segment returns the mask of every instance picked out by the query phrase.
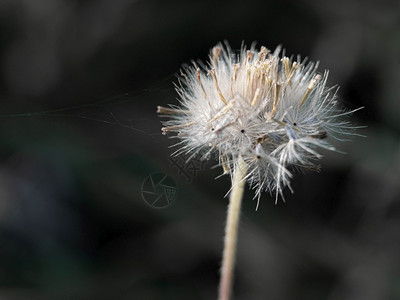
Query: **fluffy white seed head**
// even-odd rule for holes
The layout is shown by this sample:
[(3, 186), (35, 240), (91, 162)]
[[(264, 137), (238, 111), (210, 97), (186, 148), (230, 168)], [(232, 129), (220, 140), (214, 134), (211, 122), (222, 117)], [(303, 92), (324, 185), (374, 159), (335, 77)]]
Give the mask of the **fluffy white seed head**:
[(248, 172), (246, 179), (259, 197), (262, 191), (276, 192), (276, 200), (285, 187), (289, 187), (293, 170), (299, 168), (318, 170), (316, 162), (321, 156), (315, 149), (320, 148), (335, 150), (324, 138), (331, 137), (338, 139), (341, 134), (351, 134), (352, 127), (344, 117), (352, 112), (344, 112), (338, 105), (335, 90), (326, 87), (328, 71), (322, 75), (317, 73), (317, 64), (293, 59), (280, 54), (280, 46), (273, 53), (263, 46), (257, 52), (254, 45), (248, 50), (243, 46), (239, 54), (234, 53), (228, 45), (219, 44), (211, 50), (208, 67), (200, 63), (185, 67), (176, 89), (180, 98), (180, 106), (158, 107), (158, 113), (169, 117), (162, 129), (163, 133), (175, 133), (180, 140), (176, 154), (187, 153), (198, 155), (203, 159), (216, 157), (226, 173), (233, 174), (237, 161), (240, 155), (248, 165)]

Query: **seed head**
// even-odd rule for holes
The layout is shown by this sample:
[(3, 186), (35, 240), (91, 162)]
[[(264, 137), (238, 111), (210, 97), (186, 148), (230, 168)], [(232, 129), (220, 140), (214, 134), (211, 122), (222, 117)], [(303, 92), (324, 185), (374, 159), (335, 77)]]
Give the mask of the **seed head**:
[(184, 68), (176, 90), (179, 95), (180, 106), (159, 107), (157, 112), (169, 118), (162, 129), (163, 134), (176, 133), (175, 137), (180, 138), (176, 155), (184, 153), (194, 156), (200, 155), (202, 159), (217, 158), (225, 173), (232, 175), (240, 155), (248, 166), (247, 181), (256, 190), (255, 195), (259, 198), (262, 191), (274, 192), (277, 200), (287, 186), (293, 193), (290, 183), (294, 169), (302, 169), (319, 170), (316, 161), (322, 157), (315, 149), (320, 148), (336, 151), (326, 140), (327, 137), (338, 139), (341, 134), (351, 134), (352, 128), (345, 117), (353, 111), (343, 111), (338, 104), (335, 89), (326, 87), (328, 71), (322, 75), (317, 72), (318, 63), (301, 61), (299, 55), (296, 60), (280, 54), (280, 46), (273, 53), (263, 46), (258, 52), (253, 44), (248, 51), (244, 45), (238, 54), (234, 53), (228, 44), (218, 44), (211, 51), (207, 67), (200, 62), (201, 68), (195, 63)]

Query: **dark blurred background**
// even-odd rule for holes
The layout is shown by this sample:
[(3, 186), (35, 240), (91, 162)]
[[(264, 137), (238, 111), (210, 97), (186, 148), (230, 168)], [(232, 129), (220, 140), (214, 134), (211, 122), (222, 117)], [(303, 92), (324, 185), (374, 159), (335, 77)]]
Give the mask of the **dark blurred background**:
[[(207, 59), (209, 49), (219, 41), (228, 40), (234, 49), (254, 41), (271, 49), (282, 43), (288, 53), (321, 61), (320, 70), (330, 69), (329, 85), (341, 85), (339, 92), (343, 105), (349, 109), (366, 106), (353, 116), (353, 124), (369, 126), (358, 131), (367, 137), (335, 145), (348, 154), (328, 153), (322, 161), (322, 172), (299, 174), (293, 182), (295, 194), (286, 193), (286, 203), (275, 204), (272, 196), (265, 194), (256, 213), (253, 191), (247, 190), (243, 205), (235, 283), (235, 299), (311, 299), (347, 300), (400, 299), (400, 6), (398, 1), (317, 1), (191, 1), (131, 0), (0, 0), (0, 299), (216, 299), (227, 199), (223, 197), (230, 187), (228, 178), (215, 179), (221, 172), (213, 162), (186, 164), (183, 159), (171, 159), (173, 141), (161, 135), (156, 105), (177, 104), (172, 82), (182, 64), (193, 59)], [(163, 209), (152, 205), (148, 175), (156, 176), (169, 175), (169, 199), (172, 203)]]

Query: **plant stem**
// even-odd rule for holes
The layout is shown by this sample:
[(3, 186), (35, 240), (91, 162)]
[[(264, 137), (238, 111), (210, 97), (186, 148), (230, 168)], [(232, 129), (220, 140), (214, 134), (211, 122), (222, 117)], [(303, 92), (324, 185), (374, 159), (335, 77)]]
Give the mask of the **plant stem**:
[(218, 300), (229, 300), (232, 292), (234, 268), (235, 264), (235, 258), (239, 223), (240, 211), (244, 188), (245, 182), (245, 177), (247, 173), (247, 166), (241, 156), (239, 156), (237, 164), (235, 167), (232, 183), (232, 189), (230, 194), (229, 205), (227, 215), (227, 220), (225, 230), (225, 234), (223, 256), (220, 279), (219, 294)]

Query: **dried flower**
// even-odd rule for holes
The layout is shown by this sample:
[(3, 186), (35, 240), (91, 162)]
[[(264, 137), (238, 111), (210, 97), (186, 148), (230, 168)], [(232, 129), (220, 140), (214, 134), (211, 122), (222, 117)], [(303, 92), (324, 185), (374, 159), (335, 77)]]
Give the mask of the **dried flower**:
[(248, 51), (243, 45), (239, 54), (235, 54), (228, 45), (217, 44), (211, 51), (208, 66), (198, 67), (196, 63), (185, 67), (176, 89), (180, 97), (180, 106), (158, 107), (158, 113), (171, 118), (164, 122), (163, 133), (177, 133), (179, 149), (174, 154), (189, 153), (193, 156), (200, 155), (204, 160), (216, 155), (225, 173), (232, 176), (240, 156), (247, 165), (246, 181), (255, 189), (258, 200), (262, 191), (276, 192), (276, 201), (286, 186), (293, 192), (290, 183), (294, 169), (302, 169), (319, 170), (316, 160), (322, 157), (315, 148), (335, 150), (325, 139), (331, 137), (340, 140), (339, 136), (343, 134), (352, 134), (352, 128), (345, 117), (354, 111), (345, 111), (339, 107), (336, 95), (336, 89), (326, 87), (328, 71), (322, 75), (317, 73), (318, 63), (302, 61), (298, 55), (296, 60), (280, 54), (280, 46), (272, 54), (265, 46), (256, 52), (254, 43)]

